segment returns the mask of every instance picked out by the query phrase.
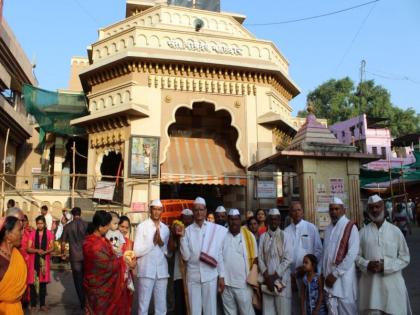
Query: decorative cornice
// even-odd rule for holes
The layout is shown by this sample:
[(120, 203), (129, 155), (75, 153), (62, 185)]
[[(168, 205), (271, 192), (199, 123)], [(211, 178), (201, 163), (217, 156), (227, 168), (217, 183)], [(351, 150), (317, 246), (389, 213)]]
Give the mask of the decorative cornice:
[(102, 132), (109, 131), (113, 131), (113, 130), (122, 128), (127, 127), (130, 125), (130, 120), (126, 117), (115, 117), (115, 118), (98, 121), (91, 123), (88, 127), (87, 125), (86, 130), (89, 135)]
[[(248, 71), (215, 67), (166, 63), (145, 62), (132, 60), (113, 65), (112, 67), (102, 68), (94, 72), (85, 75), (84, 81), (91, 87), (134, 72), (139, 73), (147, 74), (149, 87), (174, 89), (181, 90), (192, 90), (197, 92), (216, 91), (229, 91), (228, 95), (233, 91), (239, 95), (245, 95), (256, 94), (256, 88), (255, 84), (271, 85), (275, 90), (287, 100), (292, 100), (292, 94), (285, 89), (275, 76), (259, 71)], [(192, 87), (187, 88), (187, 84), (192, 84)]]

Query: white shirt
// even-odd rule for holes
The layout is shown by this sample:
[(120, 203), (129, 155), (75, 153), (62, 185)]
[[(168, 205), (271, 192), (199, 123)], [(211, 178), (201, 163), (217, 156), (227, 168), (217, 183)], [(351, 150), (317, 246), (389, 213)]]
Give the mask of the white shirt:
[[(359, 291), (360, 295), (359, 299), (360, 310), (380, 310), (388, 314), (409, 314), (407, 306), (407, 291), (402, 274), (402, 270), (409, 264), (410, 260), (409, 250), (404, 237), (399, 228), (385, 221), (378, 230), (376, 224), (371, 223), (364, 227), (360, 232), (360, 250), (356, 262), (362, 273), (359, 282)], [(368, 263), (371, 261), (384, 260), (384, 273), (372, 273), (367, 270)]]
[(325, 291), (335, 297), (341, 298), (345, 297), (356, 301), (357, 293), (357, 283), (355, 266), (355, 262), (359, 248), (359, 234), (356, 226), (353, 226), (348, 243), (348, 251), (346, 256), (342, 262), (337, 266), (335, 263), (337, 251), (338, 249), (346, 226), (349, 221), (347, 217), (344, 214), (335, 225), (330, 224), (325, 231), (324, 247), (322, 265), (323, 274), (326, 278), (329, 274), (333, 274), (337, 279), (332, 288), (324, 287)]
[(46, 224), (47, 230), (51, 231), (52, 227), (53, 220), (52, 215), (48, 212), (44, 217), (46, 221)]
[(142, 277), (146, 278), (155, 279), (169, 278), (167, 258), (166, 259), (167, 251), (167, 247), (170, 234), (168, 227), (164, 224), (160, 222), (160, 237), (164, 244), (162, 247), (154, 244), (153, 239), (156, 232), (156, 227), (154, 223), (150, 218), (138, 225), (136, 232), (136, 237), (134, 243), (134, 252), (137, 258), (137, 264), (138, 268), (137, 273), (138, 277)]
[(213, 230), (212, 227), (213, 223), (205, 221), (201, 228), (195, 223), (195, 222), (186, 228), (184, 237), (181, 237), (180, 246), (181, 253), (183, 258), (187, 264), (187, 277), (190, 282), (202, 283), (211, 281), (218, 277), (224, 278), (224, 269), (222, 253), (222, 243), (227, 231), (227, 229), (221, 226), (217, 226), (216, 233), (218, 233), (214, 240), (218, 249), (219, 254), (218, 257), (214, 257), (218, 263), (216, 268), (210, 266), (199, 259), (202, 247), (204, 236), (207, 230)]
[(291, 266), (291, 271), (294, 272), (296, 268), (302, 265), (304, 256), (308, 254), (314, 254), (318, 259), (320, 261), (322, 254), (322, 245), (318, 230), (312, 223), (302, 220), (297, 224), (291, 223), (285, 230), (286, 237), (291, 244), (294, 254), (293, 258), (293, 262)]
[[(249, 271), (247, 265), (248, 255), (246, 251), (245, 242), (242, 236), (242, 233), (240, 232), (234, 237), (229, 231), (225, 237), (223, 245), (223, 256), (225, 272), (225, 285), (236, 288), (247, 288), (247, 278)], [(257, 247), (254, 235), (252, 235), (254, 243), (255, 253), (257, 253)], [(252, 259), (258, 256), (256, 254)]]

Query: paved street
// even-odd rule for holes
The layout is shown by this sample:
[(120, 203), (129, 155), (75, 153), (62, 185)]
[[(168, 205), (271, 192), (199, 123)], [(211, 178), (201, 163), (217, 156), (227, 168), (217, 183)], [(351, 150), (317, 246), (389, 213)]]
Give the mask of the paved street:
[[(76, 315), (83, 314), (78, 310), (76, 293), (73, 284), (72, 276), (70, 271), (53, 271), (53, 282), (48, 285), (48, 290), (47, 305), (51, 307), (49, 314), (60, 315)], [(410, 297), (413, 314), (420, 314), (420, 232), (420, 228), (414, 228), (412, 235), (408, 237), (408, 244), (410, 248), (411, 258), (411, 263), (404, 273)], [(39, 314), (43, 314), (40, 311)], [(24, 314), (29, 314), (28, 312)]]
[(408, 245), (410, 249), (411, 259), (411, 263), (406, 269), (404, 273), (408, 290), (409, 292), (413, 315), (420, 314), (420, 228), (416, 227), (417, 228), (413, 228), (413, 234), (408, 236)]

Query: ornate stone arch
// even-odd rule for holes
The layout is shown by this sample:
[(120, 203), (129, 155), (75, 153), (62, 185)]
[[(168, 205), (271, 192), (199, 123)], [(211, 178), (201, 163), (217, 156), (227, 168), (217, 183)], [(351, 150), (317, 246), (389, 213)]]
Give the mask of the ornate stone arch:
[(236, 149), (237, 149), (241, 166), (246, 167), (246, 157), (240, 146), (241, 141), (244, 136), (236, 121), (234, 112), (229, 107), (218, 104), (212, 100), (206, 99), (205, 97), (201, 97), (203, 98), (191, 99), (189, 104), (179, 104), (173, 109), (171, 114), (171, 118), (164, 127), (165, 133), (161, 135), (163, 139), (164, 137), (166, 142), (165, 144), (161, 140), (161, 148), (160, 165), (166, 161), (167, 152), (170, 144), (169, 133), (169, 128), (172, 124), (176, 123), (176, 113), (180, 108), (184, 107), (193, 110), (193, 105), (196, 103), (208, 103), (213, 105), (216, 112), (223, 110), (227, 112), (231, 119), (231, 126), (237, 131), (238, 135), (235, 145)]

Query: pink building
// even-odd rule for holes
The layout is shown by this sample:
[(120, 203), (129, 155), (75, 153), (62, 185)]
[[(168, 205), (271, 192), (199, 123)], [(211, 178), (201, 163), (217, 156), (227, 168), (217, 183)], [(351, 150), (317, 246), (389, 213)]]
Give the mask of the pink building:
[(361, 152), (365, 153), (378, 154), (384, 156), (381, 160), (373, 162), (367, 164), (368, 169), (379, 170), (388, 170), (390, 166), (396, 168), (415, 162), (415, 160), (410, 147), (398, 148), (391, 149), (391, 137), (390, 130), (379, 124), (385, 120), (371, 119), (366, 117), (366, 113), (357, 117), (352, 118), (348, 120), (331, 125), (329, 128), (338, 140), (344, 144), (357, 146)]

